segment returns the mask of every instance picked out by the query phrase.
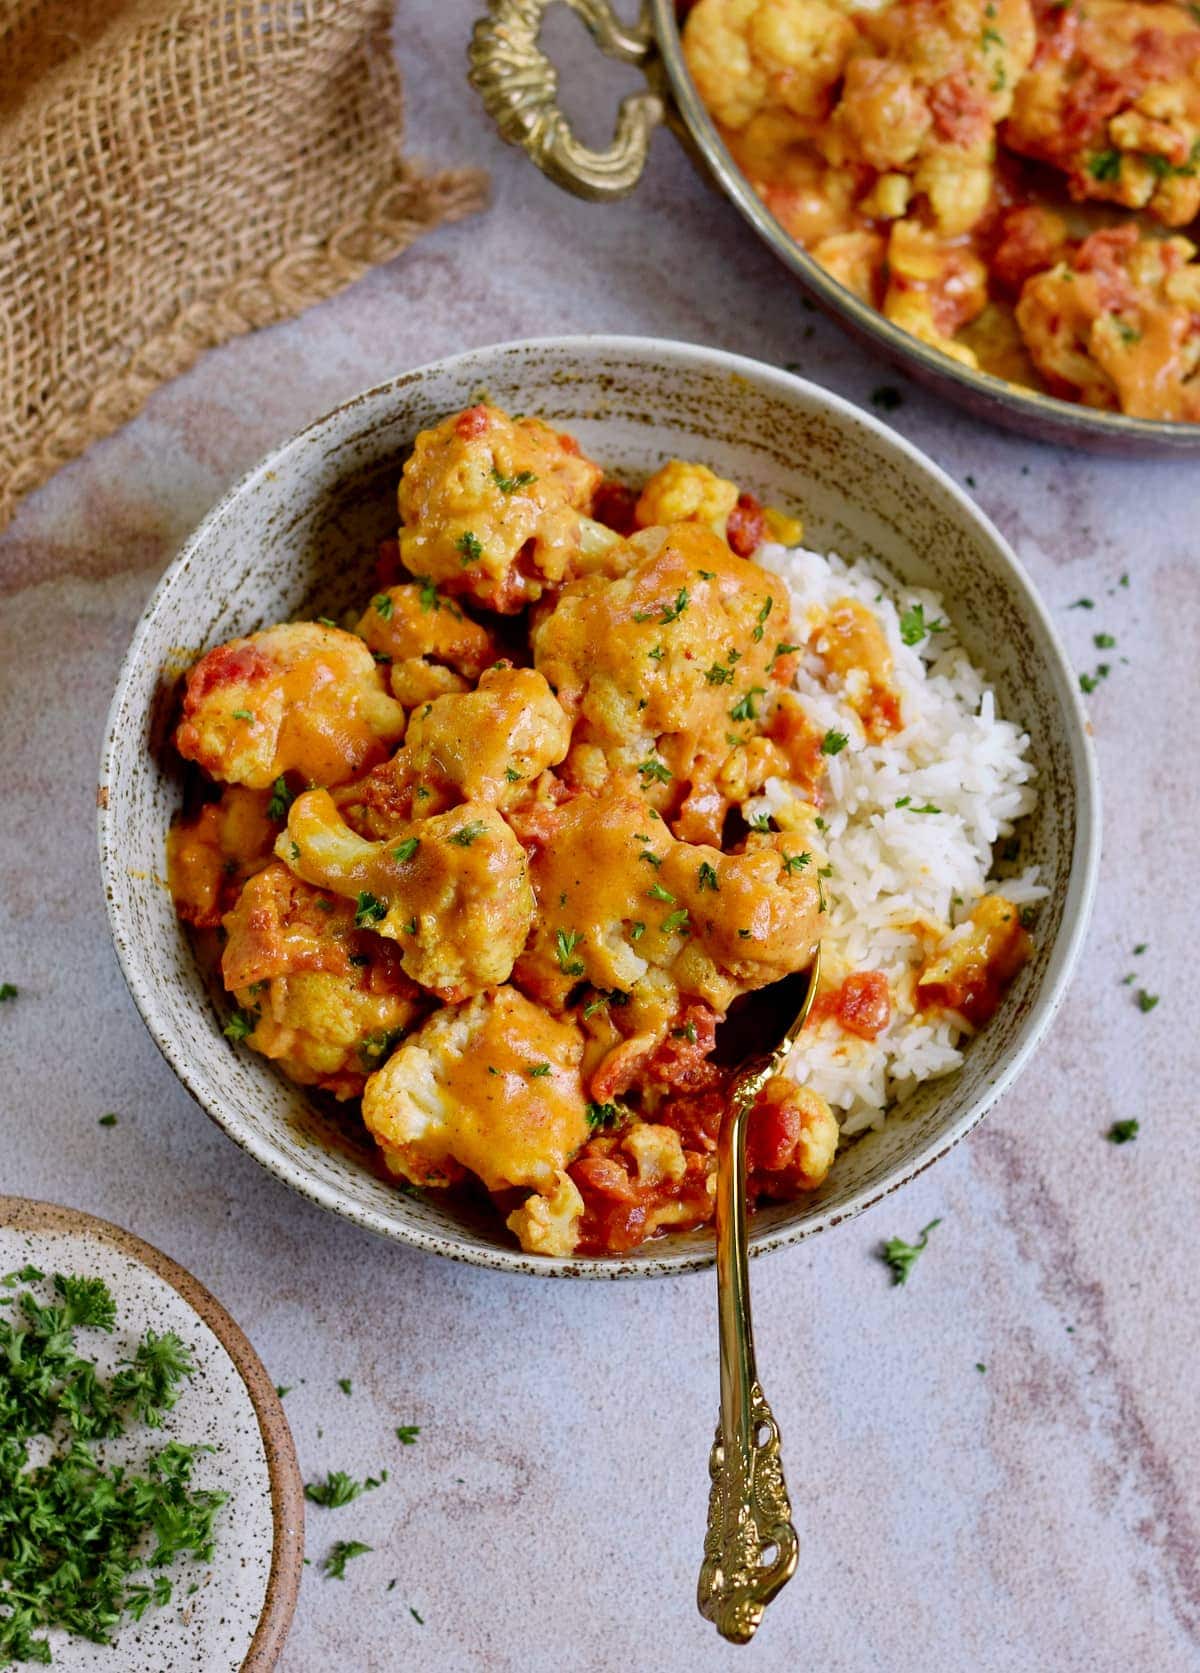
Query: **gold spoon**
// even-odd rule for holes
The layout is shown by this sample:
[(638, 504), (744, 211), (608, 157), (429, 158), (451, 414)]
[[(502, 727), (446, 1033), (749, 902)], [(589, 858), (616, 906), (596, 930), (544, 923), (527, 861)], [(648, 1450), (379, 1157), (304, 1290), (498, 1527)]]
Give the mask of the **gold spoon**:
[[(729, 1642), (746, 1643), (753, 1637), (767, 1605), (796, 1571), (798, 1544), (780, 1458), (780, 1434), (757, 1379), (749, 1291), (746, 1195), (746, 1122), (763, 1084), (780, 1072), (809, 1015), (820, 982), (820, 943), (809, 968), (737, 1003), (719, 1029), (715, 1060), (739, 1065), (730, 1087), (718, 1137), (715, 1223), (720, 1355), (720, 1419), (709, 1463), (711, 1482), (708, 1522), (697, 1596), (699, 1610)], [(794, 1017), (781, 1040), (778, 1036), (779, 1017)]]

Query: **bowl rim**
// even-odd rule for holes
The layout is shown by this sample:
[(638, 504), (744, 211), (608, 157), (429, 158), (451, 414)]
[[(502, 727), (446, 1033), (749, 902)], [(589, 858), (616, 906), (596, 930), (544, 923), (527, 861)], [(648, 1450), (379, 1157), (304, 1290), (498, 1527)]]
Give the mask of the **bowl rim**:
[[(765, 243), (821, 300), (827, 309), (847, 319), (853, 327), (882, 346), (893, 360), (914, 363), (939, 383), (953, 383), (968, 397), (979, 397), (1025, 420), (1037, 419), (1048, 442), (1065, 438), (1070, 431), (1092, 443), (1124, 441), (1137, 444), (1145, 454), (1168, 455), (1200, 451), (1200, 422), (1145, 419), (1089, 407), (1016, 384), (978, 368), (969, 368), (903, 329), (835, 279), (788, 234), (755, 193), (727, 147), (696, 88), (684, 59), (674, 0), (648, 0), (655, 35), (674, 101), (690, 137), (720, 188)], [(1024, 433), (1036, 441), (1040, 436), (1027, 428)]]
[(124, 726), (130, 688), (162, 601), (177, 577), (201, 553), (211, 530), (238, 498), (269, 475), (282, 457), (310, 444), (349, 409), (413, 386), (424, 378), (470, 370), (486, 381), (485, 364), (498, 357), (549, 356), (564, 364), (610, 355), (725, 373), (787, 398), (798, 395), (865, 429), (943, 491), (993, 547), (1025, 609), (1043, 632), (1066, 697), (1078, 807), (1062, 922), (1043, 990), (1031, 1007), (1025, 1035), (989, 1084), (948, 1131), (929, 1138), (886, 1180), (796, 1225), (750, 1232), (751, 1256), (791, 1245), (854, 1217), (905, 1185), (947, 1154), (986, 1114), (1017, 1078), (1041, 1043), (1065, 996), (1086, 936), (1096, 887), (1100, 853), (1100, 787), (1094, 746), (1069, 659), (1052, 617), (1008, 542), (982, 510), (944, 469), (898, 432), (846, 399), (786, 370), (705, 345), (639, 336), (598, 333), (519, 339), (472, 348), (402, 372), (335, 405), (262, 457), (218, 498), (167, 566), (144, 606), (121, 664), (105, 723), (96, 801), (99, 861), (110, 933), (121, 972), (143, 1022), (162, 1055), (195, 1102), (246, 1154), (307, 1200), (368, 1231), (432, 1254), (499, 1271), (550, 1278), (599, 1279), (671, 1276), (712, 1266), (715, 1248), (685, 1247), (633, 1262), (617, 1257), (546, 1257), (465, 1242), (448, 1233), (400, 1223), (307, 1174), (278, 1155), (271, 1144), (207, 1102), (187, 1061), (153, 1004), (154, 980), (118, 921), (115, 896), (126, 884), (108, 793), (114, 759), (143, 746), (143, 713)]

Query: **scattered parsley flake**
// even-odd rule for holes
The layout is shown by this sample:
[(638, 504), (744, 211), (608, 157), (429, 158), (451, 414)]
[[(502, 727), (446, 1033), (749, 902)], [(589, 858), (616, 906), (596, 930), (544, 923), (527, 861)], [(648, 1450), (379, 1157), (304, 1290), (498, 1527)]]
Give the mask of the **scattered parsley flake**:
[(644, 786), (652, 782), (669, 783), (673, 776), (669, 768), (659, 759), (652, 757), (637, 766), (637, 770)]
[(19, 988), (15, 984), (6, 981), (0, 984), (0, 1002), (6, 1002), (14, 999), (18, 996)]
[(409, 1446), (414, 1444), (421, 1431), (420, 1425), (400, 1425), (395, 1430), (396, 1436), (402, 1445)]
[(304, 1498), (324, 1508), (339, 1508), (353, 1501), (364, 1492), (378, 1487), (386, 1477), (376, 1478), (369, 1477), (362, 1483), (342, 1471), (330, 1471), (324, 1481), (315, 1481), (304, 1485)]
[(895, 800), (895, 808), (903, 808), (910, 805), (912, 798), (906, 795)]
[(680, 588), (673, 605), (663, 606), (660, 620), (662, 624), (668, 624), (678, 619), (686, 611), (689, 601), (689, 595), (686, 588)]
[(505, 768), (505, 778), (510, 783), (514, 783), (522, 781), (523, 775), (510, 765)]
[(706, 681), (711, 685), (718, 685), (731, 683), (733, 679), (733, 669), (715, 662), (705, 674)]
[(707, 862), (702, 862), (699, 867), (698, 876), (698, 892), (702, 892), (707, 888), (714, 892), (719, 892), (719, 882), (717, 873), (714, 867)]
[(535, 473), (525, 469), (514, 475), (507, 476), (496, 467), (492, 467), (490, 474), (502, 493), (509, 495), (538, 481)]
[(569, 931), (561, 928), (556, 931), (555, 940), (556, 954), (561, 972), (571, 976), (582, 976), (586, 971), (583, 963), (572, 956), (576, 947), (584, 942), (585, 937), (581, 932)]
[(771, 828), (770, 816), (766, 814), (757, 814), (750, 821), (750, 826), (752, 830), (764, 833), (769, 833)]
[(647, 897), (669, 904), (675, 904), (676, 897), (660, 883), (656, 882), (646, 891)]
[(321, 616), (317, 618), (318, 625), (331, 629), (337, 629), (338, 624), (333, 620), (327, 617)]
[(469, 847), (485, 831), (486, 827), (482, 821), (477, 820), (469, 822), (450, 835), (449, 841), (464, 848)]
[(685, 930), (689, 924), (689, 911), (685, 908), (680, 908), (669, 914), (660, 927), (663, 934), (670, 934)]
[(416, 935), (419, 923), (415, 915), (406, 924), (402, 926), (403, 932), (410, 935)]
[(327, 1578), (344, 1579), (346, 1562), (370, 1552), (373, 1548), (369, 1545), (357, 1540), (350, 1541), (337, 1541), (323, 1560), (321, 1566)]
[(381, 921), (387, 915), (388, 905), (387, 900), (380, 900), (368, 891), (361, 891), (356, 895), (355, 926), (362, 928)]
[(381, 593), (374, 596), (372, 600), (372, 607), (382, 620), (387, 621), (393, 617), (394, 601), (388, 593)]
[(243, 1040), (253, 1033), (257, 1023), (257, 1013), (236, 1009), (222, 1031), (225, 1037), (234, 1042)]
[(350, 1396), (352, 1392), (352, 1380), (348, 1377), (337, 1379), (337, 1385), (344, 1395)]
[(1085, 673), (1079, 675), (1079, 684), (1082, 691), (1086, 694), (1090, 694), (1095, 691), (1099, 682), (1094, 676)]
[(1107, 1132), (1106, 1136), (1109, 1142), (1118, 1145), (1133, 1141), (1139, 1132), (1140, 1124), (1136, 1118), (1127, 1118), (1113, 1122)]
[(1114, 636), (1108, 633), (1098, 633), (1093, 636), (1093, 642), (1097, 649), (1109, 649), (1114, 648), (1116, 644), (1116, 640)]
[(657, 662), (661, 662), (665, 655), (665, 651), (661, 645), (657, 645), (650, 650), (647, 654), (648, 659), (654, 660)]
[(1132, 949), (1134, 956), (1140, 956), (1146, 952), (1148, 948), (1148, 943), (1143, 942), (1135, 945)]
[(1149, 1013), (1158, 1005), (1160, 996), (1152, 994), (1143, 988), (1138, 990), (1136, 1000), (1139, 1010), (1145, 1013)]
[(245, 709), (237, 709), (232, 712), (232, 718), (247, 722), (253, 722), (255, 717), (253, 712)]
[(630, 938), (635, 942), (641, 939), (645, 932), (645, 923), (640, 921), (635, 921), (631, 923)]
[(293, 798), (293, 794), (288, 788), (285, 778), (281, 776), (275, 780), (271, 797), (268, 803), (267, 810), (268, 817), (274, 821), (285, 819)]
[[(806, 851), (795, 855), (783, 856), (783, 862), (784, 870), (790, 874), (797, 873), (810, 863), (811, 855)], [(824, 875), (823, 871), (820, 875)]]
[(477, 537), (471, 531), (466, 531), (455, 542), (456, 549), (460, 554), (462, 567), (468, 567), (471, 563), (479, 561), (482, 555), (482, 546)]
[(931, 802), (928, 802), (921, 806), (912, 808), (912, 811), (917, 814), (939, 814), (943, 811), (939, 807)]
[(1094, 608), (1094, 602), (1091, 598), (1085, 597), (1081, 597), (1068, 606), (1069, 609), (1083, 609), (1090, 610)]
[(1119, 179), (1121, 167), (1121, 153), (1113, 148), (1092, 154), (1088, 161), (1087, 168), (1092, 178), (1100, 182), (1113, 182)]
[(975, 1362), (975, 1370), (981, 1374), (986, 1373), (986, 1365), (981, 1362)]
[(830, 756), (836, 755), (846, 748), (849, 742), (849, 737), (845, 734), (830, 728), (823, 737), (821, 745), (821, 753)]
[(716, 573), (702, 569), (697, 570), (698, 577), (707, 581), (715, 579)]
[(623, 1112), (617, 1104), (610, 1102), (603, 1103), (587, 1102), (586, 1117), (589, 1126), (593, 1129), (619, 1125), (623, 1119)]
[(420, 839), (416, 837), (410, 837), (392, 851), (392, 857), (398, 863), (403, 864), (412, 860), (420, 846)]
[(940, 617), (926, 624), (922, 603), (916, 603), (901, 615), (899, 626), (901, 639), (905, 645), (914, 646), (927, 636), (945, 632), (945, 623)]
[(783, 642), (777, 642), (771, 661), (772, 666), (779, 658), (799, 652), (803, 647), (798, 644)]
[(756, 625), (752, 633), (753, 642), (761, 642), (764, 636), (765, 623), (771, 612), (773, 605), (773, 597), (768, 595), (756, 618)]
[(419, 600), (422, 611), (437, 613), (443, 604), (432, 578), (417, 576), (413, 578), (420, 586)]
[(105, 1127), (114, 1127), (118, 1122), (119, 1116), (114, 1112), (109, 1112), (98, 1118), (98, 1125)]
[(752, 721), (758, 718), (754, 700), (756, 696), (765, 693), (765, 688), (752, 686), (743, 698), (738, 701), (729, 711), (730, 718), (736, 721)]
[(410, 1605), (408, 1606), (410, 1615), (419, 1624), (424, 1625), (424, 1620), (415, 1607)]
[(277, 1385), (275, 1387), (275, 1391), (278, 1398), (283, 1399), (292, 1389), (294, 1385)]
[(542, 1062), (527, 1067), (526, 1073), (531, 1078), (539, 1078), (548, 1077), (551, 1072), (551, 1066), (549, 1062)]
[(928, 1234), (942, 1222), (939, 1216), (921, 1229), (917, 1243), (909, 1244), (898, 1238), (892, 1238), (882, 1246), (881, 1259), (892, 1269), (894, 1286), (906, 1283), (914, 1263), (927, 1246)]

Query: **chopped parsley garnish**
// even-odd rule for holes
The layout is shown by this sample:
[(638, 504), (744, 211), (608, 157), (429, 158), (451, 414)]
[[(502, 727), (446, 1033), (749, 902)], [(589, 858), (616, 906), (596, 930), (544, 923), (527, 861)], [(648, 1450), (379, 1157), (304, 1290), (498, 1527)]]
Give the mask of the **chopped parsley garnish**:
[(784, 870), (790, 874), (798, 873), (811, 862), (811, 855), (806, 851), (795, 855), (783, 856), (783, 862)]
[(256, 1012), (248, 1012), (238, 1009), (233, 1012), (228, 1022), (223, 1029), (224, 1036), (230, 1040), (235, 1042), (243, 1040), (253, 1033), (258, 1021)]
[(894, 1285), (906, 1284), (913, 1265), (927, 1245), (928, 1235), (941, 1221), (939, 1216), (921, 1229), (917, 1243), (909, 1244), (898, 1238), (892, 1238), (882, 1246), (881, 1258), (892, 1269)]
[(801, 644), (796, 644), (784, 642), (777, 642), (771, 661), (772, 665), (777, 660), (782, 657), (790, 655), (802, 649)]
[(668, 624), (678, 619), (688, 607), (689, 595), (686, 588), (681, 588), (673, 604), (669, 606), (663, 606), (660, 620), (662, 624)]
[(274, 821), (284, 819), (294, 798), (286, 783), (284, 777), (280, 776), (275, 780), (272, 795), (268, 803), (267, 812), (269, 818)]
[(926, 624), (923, 606), (917, 602), (901, 615), (899, 624), (900, 636), (905, 645), (914, 646), (927, 636), (945, 631), (945, 624), (940, 617)]
[(975, 1362), (975, 1368), (977, 1372), (982, 1374), (986, 1373), (986, 1365), (981, 1362)]
[(347, 1377), (337, 1379), (337, 1385), (344, 1395), (350, 1396), (352, 1392), (352, 1380)]
[(648, 658), (657, 662), (661, 662), (665, 655), (665, 651), (661, 645), (657, 645), (650, 650), (647, 654)]
[(659, 759), (652, 757), (637, 766), (637, 770), (644, 786), (652, 782), (669, 783), (673, 776), (669, 768)]
[(381, 921), (387, 915), (388, 905), (387, 900), (380, 900), (368, 891), (362, 891), (357, 894), (355, 917), (356, 926), (362, 928)]
[(510, 765), (505, 768), (505, 778), (510, 783), (514, 783), (522, 781), (523, 775)]
[(641, 624), (651, 619), (653, 611), (634, 611), (632, 620), (636, 623)]
[(849, 737), (845, 734), (830, 728), (823, 737), (821, 745), (821, 753), (830, 756), (836, 755), (846, 748), (849, 742)]
[(1148, 943), (1143, 942), (1136, 945), (1132, 949), (1134, 956), (1141, 956), (1148, 949)]
[(411, 1617), (419, 1624), (424, 1625), (424, 1619), (420, 1614), (415, 1607), (410, 1605), (408, 1606)]
[(465, 567), (480, 560), (482, 553), (482, 546), (477, 537), (471, 531), (466, 531), (455, 542), (456, 549), (460, 554), (462, 567)]
[(1139, 1010), (1145, 1013), (1149, 1013), (1158, 1005), (1160, 996), (1149, 993), (1144, 988), (1137, 991), (1136, 1000)]
[(1081, 597), (1068, 606), (1069, 609), (1083, 609), (1090, 610), (1094, 608), (1094, 602), (1091, 598), (1085, 597)]
[(413, 578), (420, 585), (419, 601), (422, 610), (426, 612), (436, 612), (440, 610), (442, 602), (435, 584), (430, 578), (417, 576)]
[(1112, 182), (1117, 180), (1120, 174), (1121, 158), (1119, 151), (1112, 149), (1095, 153), (1088, 159), (1087, 168), (1092, 178), (1100, 182)]
[(576, 947), (582, 943), (585, 938), (582, 932), (569, 931), (561, 928), (556, 931), (555, 940), (556, 956), (562, 973), (572, 976), (582, 976), (585, 972), (585, 965), (573, 956)]
[(415, 915), (407, 923), (402, 926), (403, 932), (410, 935), (416, 935), (419, 923)]
[(496, 467), (492, 467), (491, 476), (503, 494), (509, 495), (536, 482), (536, 474), (528, 470), (524, 470), (514, 475), (508, 476), (503, 473)]
[(750, 828), (758, 832), (769, 833), (771, 828), (770, 820), (770, 816), (766, 814), (757, 814), (750, 821)]
[(422, 1432), (419, 1425), (401, 1425), (396, 1428), (395, 1433), (401, 1444), (407, 1446), (415, 1444), (417, 1436)]
[(758, 718), (754, 700), (756, 696), (765, 693), (765, 688), (752, 686), (743, 698), (738, 701), (729, 711), (730, 718), (736, 721), (752, 721)]
[(1100, 680), (1093, 676), (1085, 673), (1079, 676), (1079, 684), (1082, 691), (1086, 694), (1091, 694), (1096, 690)]
[(607, 1009), (611, 1005), (623, 1006), (629, 1003), (628, 995), (620, 990), (613, 990), (609, 991), (597, 990), (591, 999), (584, 1005), (582, 1013), (583, 1019), (587, 1020), (598, 1011)]
[(0, 985), (0, 1002), (6, 1002), (16, 998), (19, 992), (17, 985), (6, 981)]
[(335, 909), (335, 904), (333, 900), (323, 896), (318, 896), (314, 903), (316, 907), (326, 913), (332, 913)]
[(254, 712), (244, 709), (237, 709), (232, 712), (232, 718), (248, 722), (253, 722), (254, 718)]
[(392, 857), (398, 863), (406, 863), (414, 857), (420, 846), (420, 839), (416, 837), (410, 837), (392, 851)]
[(618, 1124), (623, 1119), (623, 1112), (617, 1104), (609, 1102), (605, 1103), (588, 1102), (586, 1112), (586, 1118), (590, 1127), (594, 1129)]
[(449, 841), (464, 848), (469, 847), (486, 830), (485, 823), (477, 820), (469, 822), (450, 835)]
[(640, 921), (631, 922), (630, 937), (635, 942), (641, 939), (645, 932), (645, 923)]
[(324, 1481), (316, 1481), (305, 1484), (304, 1495), (307, 1500), (325, 1508), (338, 1508), (353, 1501), (364, 1492), (380, 1485), (379, 1479), (369, 1477), (361, 1483), (342, 1471), (330, 1471)]
[(388, 593), (381, 593), (374, 596), (372, 600), (372, 606), (381, 619), (386, 621), (392, 619), (394, 604), (393, 600)]
[(939, 807), (931, 802), (928, 802), (921, 806), (912, 808), (912, 811), (917, 814), (939, 814), (943, 811)]
[(1126, 1118), (1114, 1122), (1108, 1130), (1106, 1136), (1111, 1143), (1120, 1145), (1134, 1140), (1139, 1132), (1140, 1124), (1138, 1120), (1133, 1118)]
[(906, 795), (895, 800), (895, 808), (903, 808), (910, 805), (912, 798)]
[(998, 31), (991, 27), (985, 27), (981, 36), (981, 46), (985, 48), (989, 45), (1004, 45), (1004, 36)]
[(350, 1560), (370, 1552), (373, 1548), (369, 1545), (357, 1540), (350, 1541), (337, 1541), (323, 1560), (321, 1567), (327, 1578), (344, 1579), (346, 1563)]
[(872, 393), (870, 398), (873, 405), (884, 411), (892, 411), (898, 408), (902, 403), (903, 397), (900, 391), (893, 386), (884, 385), (876, 388)]
[[(54, 1300), (42, 1305), (30, 1289), (12, 1297), (12, 1316), (0, 1319), (0, 1418), (5, 1438), (0, 1450), (0, 1663), (53, 1660), (45, 1631), (57, 1628), (107, 1646), (126, 1615), (138, 1621), (150, 1607), (171, 1602), (172, 1584), (164, 1573), (142, 1579), (147, 1568), (165, 1568), (185, 1553), (207, 1564), (213, 1557), (213, 1523), (228, 1494), (191, 1487), (192, 1470), (202, 1447), (171, 1441), (140, 1459), (111, 1465), (95, 1456), (90, 1443), (124, 1438), (134, 1423), (156, 1428), (178, 1399), (180, 1382), (195, 1372), (190, 1350), (176, 1334), (149, 1329), (111, 1377), (76, 1347), (77, 1330), (114, 1331), (117, 1305), (103, 1279), (59, 1274), (53, 1276)], [(29, 1265), (3, 1278), (6, 1288), (44, 1281), (42, 1271)]]
[(676, 897), (660, 883), (654, 882), (646, 892), (648, 897), (668, 904), (675, 904)]
[(731, 683), (734, 677), (732, 669), (714, 661), (714, 663), (705, 674), (706, 681), (711, 685), (718, 685)]
[(706, 888), (719, 893), (719, 882), (717, 873), (714, 867), (707, 862), (702, 862), (699, 867), (698, 876), (698, 891), (703, 892)]
[(1093, 642), (1096, 647), (1100, 649), (1110, 649), (1115, 647), (1116, 643), (1115, 637), (1110, 633), (1098, 633), (1093, 636)]
[(548, 1077), (551, 1072), (551, 1066), (549, 1062), (542, 1062), (527, 1066), (526, 1074), (531, 1078), (539, 1078)]
[(327, 617), (322, 616), (317, 618), (318, 625), (331, 629), (337, 629), (338, 624), (333, 620)]
[(752, 633), (752, 639), (757, 643), (763, 639), (766, 621), (769, 616), (773, 606), (773, 597), (768, 595), (756, 618), (756, 625)]
[(114, 1127), (118, 1122), (119, 1116), (114, 1112), (110, 1112), (101, 1116), (98, 1120), (98, 1125), (105, 1127)]
[(689, 911), (685, 908), (679, 908), (666, 917), (660, 927), (663, 934), (670, 934), (685, 930), (689, 924)]

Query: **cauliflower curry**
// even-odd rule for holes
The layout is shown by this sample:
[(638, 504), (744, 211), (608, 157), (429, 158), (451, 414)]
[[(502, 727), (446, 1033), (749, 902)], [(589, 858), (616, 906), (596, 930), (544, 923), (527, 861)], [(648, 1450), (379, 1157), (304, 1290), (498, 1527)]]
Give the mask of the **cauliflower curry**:
[[(802, 528), (701, 466), (671, 460), (636, 492), (603, 476), (569, 436), (479, 404), (421, 434), (402, 472), (398, 553), (409, 575), (375, 595), (347, 629), (328, 622), (279, 624), (207, 651), (187, 675), (175, 744), (202, 772), (201, 800), (169, 834), (170, 880), (180, 917), (219, 939), (221, 980), (237, 1004), (225, 1033), (272, 1058), (291, 1079), (360, 1106), (385, 1171), (416, 1188), (486, 1190), (525, 1250), (555, 1255), (619, 1253), (662, 1230), (710, 1221), (726, 1074), (711, 1062), (717, 1025), (734, 999), (808, 966), (826, 908), (820, 838), (826, 754), (791, 685), (800, 655), (820, 658), (875, 741), (904, 724), (887, 644), (874, 617), (850, 598), (793, 621), (784, 583), (751, 560), (765, 534), (799, 541)], [(835, 1156), (839, 1124), (820, 1096), (781, 1077), (766, 1086), (749, 1126), (752, 1195), (783, 1199), (821, 1185)], [(1023, 932), (990, 896), (989, 913), (927, 972), (924, 1004), (977, 1009), (1021, 964)], [(851, 973), (825, 1007), (847, 1031), (870, 1039), (887, 1026), (892, 1001), (882, 972)], [(747, 822), (742, 806), (774, 776), (804, 792), (784, 816)]]
[(686, 10), (682, 44), (692, 77), (734, 158), (777, 221), (834, 277), (913, 335), (963, 363), (1089, 406), (1145, 418), (1200, 422), (1200, 267), (1194, 242), (1181, 234), (1200, 214), (1200, 23), (1195, 6), (1168, 0), (882, 0), (698, 0)]

